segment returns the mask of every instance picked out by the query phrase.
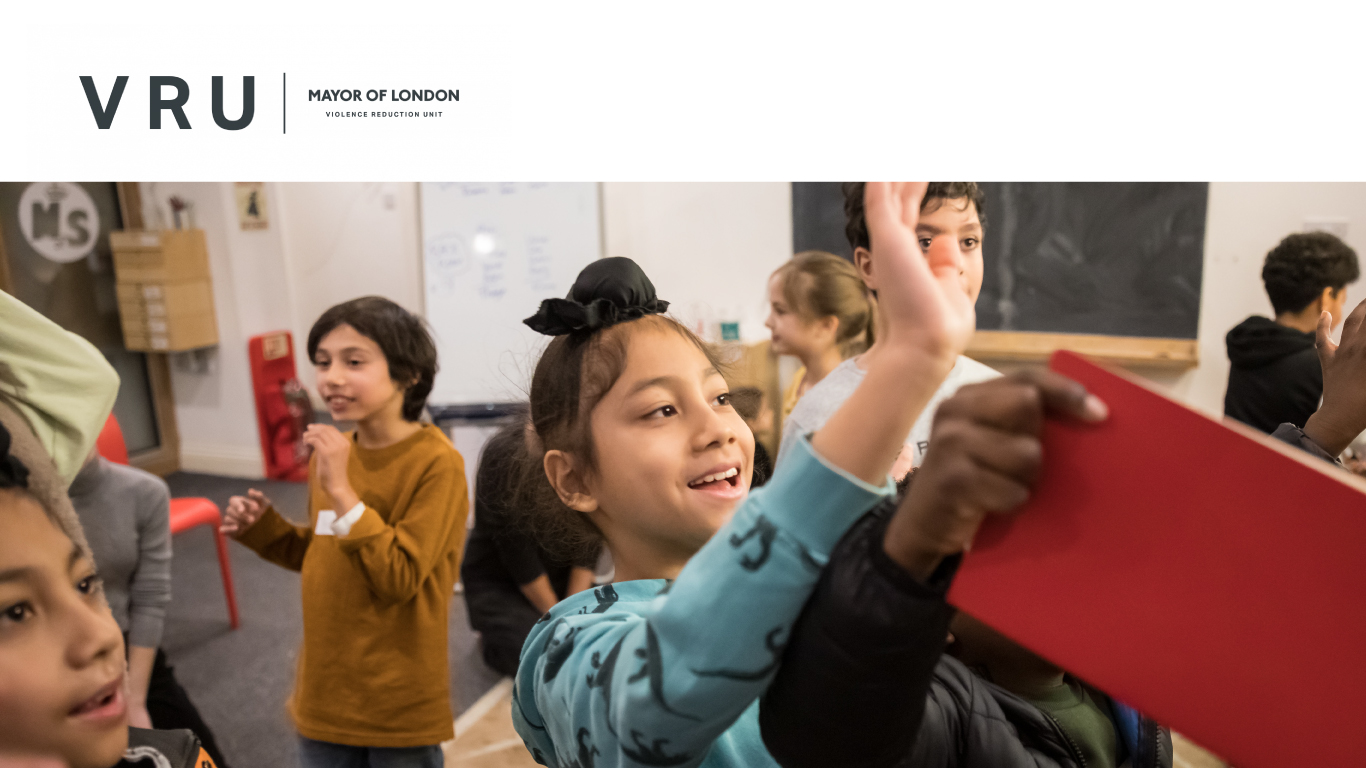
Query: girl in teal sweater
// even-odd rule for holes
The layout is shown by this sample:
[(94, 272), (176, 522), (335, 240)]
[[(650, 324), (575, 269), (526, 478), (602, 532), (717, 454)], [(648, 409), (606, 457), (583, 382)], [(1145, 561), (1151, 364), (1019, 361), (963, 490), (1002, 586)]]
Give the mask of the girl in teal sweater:
[(584, 269), (567, 299), (548, 299), (527, 325), (554, 337), (536, 366), (531, 389), (531, 414), (539, 444), (532, 453), (554, 501), (537, 521), (554, 539), (588, 542), (600, 535), (614, 556), (617, 582), (567, 598), (541, 619), (525, 642), (514, 693), (513, 722), (535, 758), (547, 766), (774, 766), (759, 737), (756, 700), (772, 677), (789, 630), (808, 597), (832, 547), (851, 523), (893, 492), (887, 474), (911, 425), (965, 347), (975, 324), (961, 263), (930, 263), (917, 246), (916, 222), (925, 184), (868, 184), (865, 203), (874, 252), (866, 280), (878, 293), (890, 327), (858, 390), (817, 434), (800, 438), (793, 456), (764, 488), (749, 494), (754, 438), (732, 406), (719, 365), (696, 336), (661, 314), (667, 307), (639, 268), (628, 259), (604, 259)]

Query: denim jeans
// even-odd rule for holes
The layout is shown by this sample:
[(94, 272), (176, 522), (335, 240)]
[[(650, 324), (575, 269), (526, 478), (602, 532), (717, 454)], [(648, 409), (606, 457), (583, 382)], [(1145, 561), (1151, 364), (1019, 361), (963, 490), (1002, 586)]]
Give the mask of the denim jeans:
[(300, 762), (303, 768), (443, 768), (444, 760), (440, 745), (401, 748), (357, 747), (314, 740), (301, 736), (299, 747)]

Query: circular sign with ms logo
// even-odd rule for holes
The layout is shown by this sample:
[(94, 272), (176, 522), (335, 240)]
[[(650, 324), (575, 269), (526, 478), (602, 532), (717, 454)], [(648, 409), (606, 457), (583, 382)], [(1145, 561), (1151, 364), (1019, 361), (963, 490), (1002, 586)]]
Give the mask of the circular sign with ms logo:
[(60, 263), (74, 262), (88, 255), (95, 247), (100, 227), (98, 210), (91, 196), (78, 184), (65, 182), (43, 182), (30, 184), (21, 195), (17, 213), (21, 232), (30, 246), (47, 259)]

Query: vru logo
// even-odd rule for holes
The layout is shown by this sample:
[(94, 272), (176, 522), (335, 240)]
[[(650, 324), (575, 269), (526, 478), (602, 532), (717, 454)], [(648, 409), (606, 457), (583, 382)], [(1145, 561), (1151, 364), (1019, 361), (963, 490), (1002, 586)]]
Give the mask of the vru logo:
[[(150, 76), (149, 80), (150, 98), (149, 128), (161, 129), (163, 112), (169, 109), (179, 129), (190, 129), (191, 125), (183, 110), (190, 97), (190, 88), (184, 79), (173, 76)], [(223, 105), (223, 76), (212, 76), (212, 112), (215, 123), (224, 130), (241, 130), (250, 124), (254, 115), (254, 76), (243, 76), (243, 101), (240, 117), (230, 121), (225, 115)], [(92, 76), (79, 76), (98, 129), (110, 129), (129, 77), (118, 76), (108, 98), (102, 102)], [(174, 88), (174, 95), (167, 98), (165, 88)]]

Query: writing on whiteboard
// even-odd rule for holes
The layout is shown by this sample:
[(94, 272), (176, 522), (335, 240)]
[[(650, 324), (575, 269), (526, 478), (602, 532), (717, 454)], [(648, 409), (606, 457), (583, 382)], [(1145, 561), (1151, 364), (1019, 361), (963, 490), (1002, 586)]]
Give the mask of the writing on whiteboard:
[(429, 238), (426, 243), (426, 261), (429, 295), (449, 295), (454, 293), (459, 278), (469, 271), (472, 264), (470, 252), (463, 238), (457, 233), (442, 233)]
[(544, 292), (554, 292), (557, 287), (553, 271), (553, 258), (548, 246), (549, 238), (542, 236), (528, 236), (526, 244), (527, 266), (527, 284), (533, 291)]

